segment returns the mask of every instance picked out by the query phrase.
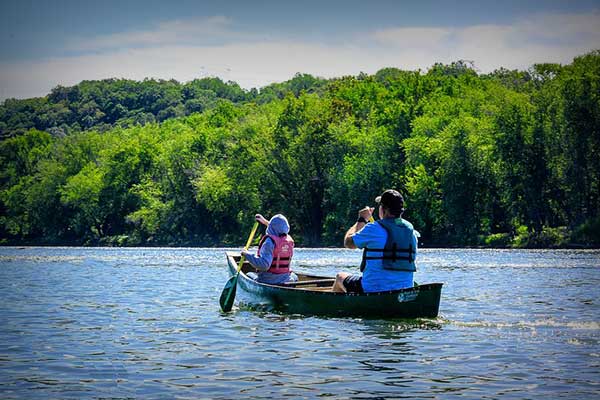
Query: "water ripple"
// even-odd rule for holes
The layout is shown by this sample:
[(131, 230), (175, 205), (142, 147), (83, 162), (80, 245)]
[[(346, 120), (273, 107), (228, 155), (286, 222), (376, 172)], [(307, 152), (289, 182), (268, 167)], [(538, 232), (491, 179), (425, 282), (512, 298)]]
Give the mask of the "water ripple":
[[(227, 278), (223, 249), (0, 248), (0, 399), (170, 398), (208, 398), (227, 399), (244, 397), (425, 398), (568, 398), (577, 399), (598, 397), (600, 384), (600, 325), (597, 287), (600, 282), (600, 251), (520, 251), (427, 249), (420, 251), (418, 280), (444, 282), (440, 317), (432, 320), (378, 320), (354, 318), (325, 318), (278, 314), (236, 305), (232, 313), (221, 313), (217, 300)], [(342, 269), (357, 272), (361, 252), (336, 249), (297, 249), (295, 269), (329, 276)]]

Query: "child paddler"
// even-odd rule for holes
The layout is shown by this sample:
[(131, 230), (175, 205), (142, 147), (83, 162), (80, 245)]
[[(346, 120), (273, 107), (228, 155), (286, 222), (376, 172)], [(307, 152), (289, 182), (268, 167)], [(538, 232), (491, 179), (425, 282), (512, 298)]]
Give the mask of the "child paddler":
[(255, 219), (262, 224), (267, 226), (266, 233), (261, 238), (256, 255), (251, 254), (247, 251), (242, 252), (250, 264), (258, 270), (257, 274), (251, 273), (247, 275), (260, 282), (271, 284), (279, 284), (298, 281), (298, 276), (290, 269), (294, 248), (294, 242), (292, 238), (289, 234), (290, 226), (285, 216), (278, 214), (273, 216), (269, 222), (260, 214), (256, 214)]

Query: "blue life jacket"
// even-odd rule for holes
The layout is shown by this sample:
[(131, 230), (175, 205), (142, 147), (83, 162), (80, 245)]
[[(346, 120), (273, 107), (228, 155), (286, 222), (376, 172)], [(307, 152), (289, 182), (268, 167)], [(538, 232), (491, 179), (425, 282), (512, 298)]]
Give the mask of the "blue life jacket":
[[(359, 270), (363, 271), (366, 265), (366, 260), (382, 260), (382, 268), (389, 270), (415, 272), (416, 268), (415, 262), (416, 250), (412, 244), (413, 242), (414, 230), (411, 224), (401, 218), (394, 219), (390, 218), (376, 221), (387, 233), (385, 249), (364, 248), (362, 262)], [(369, 255), (368, 252), (377, 252), (382, 254), (373, 255)]]

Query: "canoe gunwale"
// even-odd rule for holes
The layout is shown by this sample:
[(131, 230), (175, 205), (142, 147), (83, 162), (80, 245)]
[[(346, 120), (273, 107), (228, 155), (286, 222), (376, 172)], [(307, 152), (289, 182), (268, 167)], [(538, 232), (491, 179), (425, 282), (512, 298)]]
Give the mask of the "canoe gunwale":
[[(319, 290), (311, 290), (301, 285), (297, 287), (290, 285), (275, 285), (256, 281), (246, 275), (242, 268), (240, 272), (240, 277), (253, 286), (271, 288), (275, 290), (290, 291), (301, 291), (308, 292), (312, 295), (341, 296), (360, 297), (383, 296), (395, 295), (408, 292), (420, 291), (437, 290), (444, 284), (442, 283), (432, 283), (422, 284), (413, 287), (394, 290), (359, 294), (360, 293), (345, 293), (331, 292)], [(233, 266), (234, 272), (237, 267), (237, 257), (239, 260), (239, 255), (235, 253), (227, 252), (227, 256), (230, 272)], [(296, 272), (300, 276), (307, 276), (312, 278), (312, 280), (333, 280), (336, 278), (310, 275), (306, 274), (300, 274)], [(323, 286), (320, 287), (322, 290)]]

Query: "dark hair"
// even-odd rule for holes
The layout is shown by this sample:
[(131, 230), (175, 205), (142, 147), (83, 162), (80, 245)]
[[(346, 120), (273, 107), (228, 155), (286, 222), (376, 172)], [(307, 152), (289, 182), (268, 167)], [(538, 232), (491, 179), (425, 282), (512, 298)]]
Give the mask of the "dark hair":
[(401, 194), (397, 191), (392, 189), (388, 189), (375, 199), (376, 202), (387, 209), (392, 215), (400, 217), (404, 210), (404, 200)]

